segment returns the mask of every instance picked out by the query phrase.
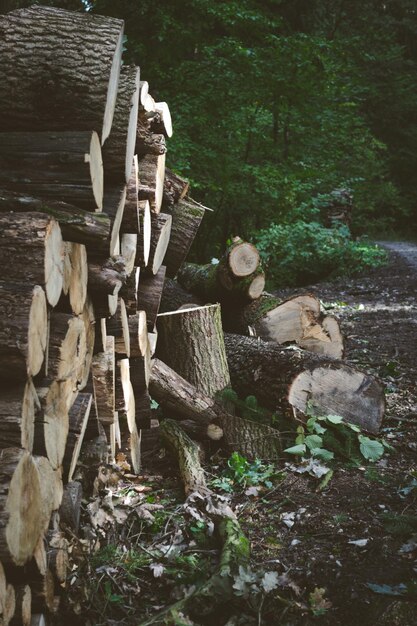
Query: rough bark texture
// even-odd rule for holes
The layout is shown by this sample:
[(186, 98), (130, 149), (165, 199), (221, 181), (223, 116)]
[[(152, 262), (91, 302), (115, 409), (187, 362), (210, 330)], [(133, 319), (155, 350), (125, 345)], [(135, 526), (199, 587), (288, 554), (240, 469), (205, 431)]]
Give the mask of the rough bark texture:
[(0, 133), (0, 186), (33, 196), (52, 200), (68, 202), (90, 211), (101, 211), (103, 207), (103, 170), (100, 143), (97, 133), (85, 131), (53, 133), (45, 132)]
[(138, 309), (137, 302), (137, 291), (139, 283), (140, 277), (140, 268), (135, 266), (133, 270), (126, 280), (119, 293), (120, 296), (124, 301), (126, 305), (126, 310), (129, 315), (134, 315)]
[(162, 440), (169, 449), (173, 450), (178, 460), (181, 476), (184, 483), (185, 494), (188, 495), (194, 492), (204, 495), (208, 493), (208, 489), (206, 483), (203, 469), (200, 464), (199, 455), (199, 448), (180, 427), (175, 421), (167, 419), (162, 422), (160, 429), (160, 433)]
[(35, 376), (40, 370), (44, 359), (47, 341), (48, 326), (47, 309), (45, 294), (40, 286), (34, 287), (18, 283), (5, 283), (0, 281), (0, 379), (25, 380), (27, 376)]
[[(18, 10), (1, 17), (0, 22), (0, 57), (3, 73), (0, 89), (0, 129), (39, 130), (96, 130), (100, 136), (102, 144), (109, 134), (115, 105), (122, 50), (123, 22), (117, 19), (56, 9), (36, 6)], [(16, 76), (24, 76), (24, 80), (16, 81)]]
[(0, 448), (17, 447), (21, 447), (26, 449), (31, 452), (33, 447), (35, 416), (40, 410), (40, 404), (32, 381), (29, 379), (27, 383), (18, 384), (10, 388), (3, 388), (0, 400)]
[(159, 269), (156, 275), (146, 276), (141, 275), (138, 285), (137, 294), (137, 305), (139, 310), (145, 311), (147, 320), (148, 330), (152, 331), (156, 323), (158, 313), (164, 284), (166, 268), (162, 265)]
[(63, 465), (65, 481), (71, 481), (78, 461), (84, 436), (89, 418), (93, 398), (90, 393), (79, 393), (69, 412), (69, 430)]
[(189, 190), (189, 182), (178, 175), (166, 167), (163, 194), (163, 203), (164, 209), (177, 203), (185, 197)]
[(92, 370), (95, 404), (96, 404), (98, 420), (103, 424), (112, 424), (114, 420), (115, 404), (115, 365), (114, 342), (114, 337), (109, 336), (106, 341), (106, 351), (98, 354), (93, 357), (92, 366)]
[(107, 335), (112, 335), (114, 338), (114, 350), (118, 356), (130, 356), (130, 342), (129, 323), (125, 304), (122, 298), (119, 298), (116, 312), (114, 316), (107, 320), (106, 327), (107, 331)]
[(120, 230), (121, 233), (132, 233), (140, 235), (140, 223), (138, 197), (139, 186), (138, 171), (138, 161), (137, 156), (134, 156), (129, 179), (127, 183), (126, 198), (124, 210)]
[(71, 481), (66, 485), (63, 496), (61, 506), (59, 512), (60, 512), (61, 522), (69, 526), (76, 533), (78, 533), (80, 519), (81, 505), (83, 491), (81, 483), (78, 481)]
[(274, 411), (286, 414), (296, 412), (305, 414), (309, 412), (325, 415), (332, 414), (340, 415), (346, 420), (374, 433), (378, 432), (383, 416), (385, 405), (382, 387), (374, 378), (336, 361), (297, 349), (281, 347), (274, 343), (265, 342), (255, 338), (243, 337), (236, 335), (225, 335), (225, 344), (233, 389), (241, 396), (255, 395), (260, 404)]
[(57, 305), (62, 289), (63, 260), (62, 239), (61, 233), (58, 223), (53, 219), (39, 213), (31, 213), (17, 214), (0, 214), (0, 263), (3, 275), (13, 277), (13, 281), (44, 287), (48, 301), (53, 306)]
[(160, 313), (178, 310), (181, 306), (186, 305), (196, 304), (200, 306), (205, 304), (204, 300), (193, 294), (191, 294), (187, 291), (175, 280), (166, 277), (163, 290), (160, 307)]
[(46, 214), (58, 221), (64, 240), (83, 244), (88, 248), (108, 254), (110, 231), (110, 219), (105, 213), (93, 213), (64, 202), (41, 199), (8, 190), (0, 189), (0, 213), (19, 212), (34, 212)]
[(158, 330), (157, 356), (175, 371), (198, 389), (212, 397), (231, 385), (225, 352), (219, 305), (214, 305), (158, 315)]
[(167, 150), (166, 146), (165, 135), (153, 133), (150, 128), (150, 122), (144, 111), (141, 111), (138, 118), (135, 153), (140, 157), (149, 154), (158, 155), (165, 154)]
[(127, 184), (110, 185), (106, 185), (104, 192), (103, 205), (104, 212), (110, 216), (111, 220), (111, 231), (109, 245), (109, 252), (110, 256), (114, 256), (120, 254), (119, 243), (119, 237), (124, 213), (124, 209), (127, 195)]
[(149, 200), (151, 210), (156, 213), (159, 213), (162, 203), (164, 178), (165, 176), (165, 154), (159, 155), (151, 155), (147, 154), (138, 161), (139, 173), (139, 200)]
[(135, 151), (136, 130), (137, 124), (139, 101), (139, 68), (134, 66), (124, 66), (121, 70), (118, 87), (117, 98), (110, 135), (103, 147), (103, 158), (106, 177), (128, 182), (130, 177), (133, 158)]
[(175, 276), (185, 260), (199, 228), (205, 212), (202, 208), (192, 201), (183, 199), (167, 210), (172, 215), (171, 235), (164, 261), (167, 268), (167, 275), (171, 278)]

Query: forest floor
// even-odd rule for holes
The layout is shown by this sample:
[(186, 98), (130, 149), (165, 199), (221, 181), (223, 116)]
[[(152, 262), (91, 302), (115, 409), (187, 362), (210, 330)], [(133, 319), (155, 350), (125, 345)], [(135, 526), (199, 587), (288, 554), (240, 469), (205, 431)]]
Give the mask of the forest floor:
[[(208, 617), (190, 612), (179, 616), (178, 621), (154, 622), (179, 625), (278, 626), (354, 626), (410, 626), (417, 622), (417, 361), (416, 357), (417, 313), (417, 245), (386, 244), (390, 251), (389, 265), (358, 278), (330, 281), (303, 289), (279, 291), (282, 298), (303, 291), (318, 294), (326, 310), (339, 318), (346, 343), (346, 361), (380, 378), (385, 386), (387, 405), (381, 436), (395, 448), (376, 462), (361, 465), (342, 461), (333, 464), (333, 475), (326, 486), (298, 461), (285, 459), (277, 465), (275, 477), (253, 490), (238, 481), (230, 494), (226, 493), (251, 544), (251, 565), (235, 582), (237, 604), (229, 603)], [(219, 556), (203, 520), (197, 520), (192, 510), (184, 508), (182, 487), (171, 461), (157, 449), (144, 454), (144, 475), (139, 477), (104, 468), (96, 485), (96, 496), (83, 508), (82, 542), (73, 541), (74, 563), (68, 598), (68, 623), (97, 625), (141, 624), (208, 578)], [(205, 469), (225, 477), (229, 468), (216, 454)], [(79, 558), (83, 551), (89, 559)]]

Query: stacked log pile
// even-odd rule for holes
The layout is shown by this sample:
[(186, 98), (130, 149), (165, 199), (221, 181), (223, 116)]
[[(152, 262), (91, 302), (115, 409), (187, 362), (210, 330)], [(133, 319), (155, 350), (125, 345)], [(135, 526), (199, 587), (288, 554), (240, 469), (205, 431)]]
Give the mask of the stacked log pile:
[[(98, 439), (113, 456), (127, 437), (133, 471), (140, 472), (141, 433), (151, 426), (151, 396), (159, 402), (164, 417), (173, 417), (197, 441), (224, 441), (228, 449), (240, 449), (249, 456), (277, 457), (280, 450), (279, 434), (273, 429), (240, 419), (223, 395), (231, 386), (243, 394), (253, 391), (269, 407), (303, 416), (312, 402), (317, 411), (337, 412), (375, 432), (383, 416), (382, 393), (377, 381), (327, 357), (341, 356), (342, 343), (336, 321), (321, 317), (317, 298), (305, 296), (282, 303), (263, 293), (265, 279), (255, 246), (236, 238), (218, 264), (201, 268), (184, 263), (206, 209), (188, 196), (189, 183), (165, 167), (166, 144), (173, 132), (168, 104), (154, 101), (138, 67), (121, 67), (123, 21), (33, 5), (0, 17), (0, 216), (0, 477), (0, 623), (45, 623), (46, 615), (57, 611), (66, 580), (67, 544), (62, 527), (78, 531), (81, 484), (74, 479), (83, 442)], [(281, 346), (290, 341), (319, 354)], [(223, 328), (232, 333), (257, 334), (258, 338), (223, 334)], [(175, 276), (192, 296), (173, 280)]]

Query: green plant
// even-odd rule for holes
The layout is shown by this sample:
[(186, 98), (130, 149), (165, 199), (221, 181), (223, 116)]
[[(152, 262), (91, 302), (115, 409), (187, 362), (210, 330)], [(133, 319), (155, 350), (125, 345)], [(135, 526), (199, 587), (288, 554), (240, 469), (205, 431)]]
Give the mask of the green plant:
[(373, 462), (379, 460), (387, 449), (392, 450), (391, 446), (383, 441), (364, 435), (358, 426), (345, 422), (341, 416), (334, 415), (309, 417), (305, 424), (298, 426), (295, 445), (283, 450), (288, 454), (305, 457), (313, 457), (327, 462), (332, 460), (336, 457), (352, 462), (357, 465), (361, 464), (364, 460)]
[(237, 488), (243, 488), (264, 486), (270, 489), (273, 485), (273, 479), (279, 476), (272, 464), (265, 464), (258, 459), (251, 462), (237, 452), (233, 452), (227, 463), (227, 467), (220, 477), (213, 480), (210, 484), (214, 487), (230, 493)]

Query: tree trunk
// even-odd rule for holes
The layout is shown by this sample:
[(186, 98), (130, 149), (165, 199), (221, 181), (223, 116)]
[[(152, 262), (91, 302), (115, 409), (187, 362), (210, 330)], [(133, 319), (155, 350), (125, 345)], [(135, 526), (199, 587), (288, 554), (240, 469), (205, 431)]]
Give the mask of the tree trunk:
[(4, 214), (0, 214), (0, 264), (4, 276), (12, 276), (14, 281), (44, 287), (49, 304), (53, 307), (57, 304), (62, 291), (63, 269), (63, 253), (61, 232), (58, 223), (53, 219), (39, 213)]
[(201, 391), (212, 397), (230, 386), (230, 380), (224, 345), (223, 334), (221, 323), (220, 305), (212, 305), (158, 315), (158, 333), (157, 356), (181, 376)]
[(29, 212), (43, 213), (53, 218), (58, 222), (61, 229), (63, 239), (67, 241), (82, 244), (94, 251), (100, 251), (108, 255), (110, 231), (110, 219), (105, 213), (91, 213), (73, 205), (58, 201), (44, 200), (8, 190), (0, 189), (0, 213), (20, 212), (24, 213)]
[(280, 344), (294, 342), (303, 349), (330, 357), (340, 359), (343, 355), (343, 340), (337, 320), (330, 316), (320, 316), (320, 302), (316, 297), (308, 294), (294, 297), (283, 302), (272, 296), (265, 293), (258, 299), (243, 307), (225, 307), (222, 311), (223, 326), (225, 331), (241, 334), (252, 334), (260, 337), (266, 341), (273, 341)]
[(254, 245), (244, 241), (237, 237), (236, 236), (226, 251), (224, 258), (231, 275), (238, 278), (247, 277), (254, 273), (259, 266), (260, 260), (259, 253)]
[(163, 290), (166, 268), (162, 265), (159, 269), (156, 275), (148, 276), (141, 276), (138, 284), (137, 297), (138, 308), (145, 311), (149, 331), (152, 331), (155, 326)]
[(92, 370), (94, 394), (98, 420), (105, 426), (113, 423), (114, 419), (115, 405), (115, 350), (114, 348), (115, 340), (113, 336), (108, 336), (106, 342), (106, 348), (105, 352), (97, 354), (93, 357), (92, 366)]
[[(163, 206), (166, 208), (177, 203), (185, 197), (189, 190), (189, 182), (167, 168), (166, 167), (163, 194)], [(188, 202), (192, 202), (189, 198)]]
[(151, 233), (150, 252), (148, 262), (145, 270), (146, 274), (157, 274), (163, 262), (169, 243), (171, 230), (172, 218), (170, 215), (161, 213), (157, 215), (151, 214)]
[(80, 453), (86, 428), (88, 423), (93, 399), (91, 393), (79, 393), (69, 412), (69, 430), (63, 463), (65, 480), (69, 482), (72, 480)]
[(182, 305), (205, 305), (204, 301), (197, 296), (188, 292), (175, 280), (166, 277), (164, 284), (159, 312), (162, 313), (178, 310)]
[[(0, 59), (4, 72), (0, 87), (0, 130), (15, 128), (21, 130), (97, 130), (103, 144), (110, 132), (115, 105), (121, 61), (123, 40), (123, 21), (118, 19), (61, 10), (49, 7), (36, 6), (18, 10), (1, 17), (0, 22), (1, 36)], [(25, 80), (16, 81), (16, 76), (24, 76)]]
[(151, 241), (151, 231), (152, 227), (151, 222), (151, 214), (149, 200), (138, 201), (139, 210), (140, 228), (140, 232), (137, 243), (136, 263), (139, 267), (143, 268), (148, 265)]
[(33, 448), (35, 417), (40, 410), (40, 403), (31, 379), (26, 382), (10, 388), (3, 388), (0, 400), (0, 448), (21, 447), (32, 453)]
[(12, 563), (16, 565), (24, 565), (32, 556), (43, 531), (43, 522), (44, 516), (41, 507), (41, 490), (38, 470), (33, 458), (29, 452), (15, 448), (8, 448), (0, 452), (0, 558), (3, 564)]
[(178, 273), (178, 280), (184, 288), (209, 302), (215, 302), (220, 301), (228, 305), (237, 301), (242, 303), (249, 302), (258, 298), (261, 294), (265, 285), (265, 276), (260, 266), (249, 276), (240, 278), (232, 277), (224, 262), (216, 264), (196, 265), (198, 264), (187, 263), (182, 266)]
[(103, 148), (103, 157), (106, 179), (120, 180), (127, 183), (131, 175), (132, 163), (135, 151), (136, 132), (138, 116), (139, 98), (139, 68), (134, 66), (123, 66), (120, 73), (115, 110), (110, 134)]
[(138, 175), (138, 160), (137, 155), (133, 157), (130, 175), (127, 185), (126, 198), (124, 210), (120, 230), (123, 233), (131, 233), (139, 235), (140, 231), (139, 205), (138, 202), (139, 182)]
[(125, 284), (123, 286), (120, 291), (120, 297), (124, 300), (126, 307), (126, 311), (128, 315), (135, 315), (138, 309), (137, 294), (138, 287), (140, 278), (140, 268), (135, 266), (133, 270), (126, 280)]
[(165, 154), (159, 155), (151, 155), (147, 154), (138, 161), (139, 171), (139, 200), (149, 200), (151, 210), (155, 213), (159, 213), (161, 208), (163, 195), (163, 188), (165, 172)]
[(340, 415), (348, 422), (355, 424), (372, 433), (378, 433), (385, 407), (384, 395), (381, 386), (374, 378), (340, 362), (328, 359), (299, 349), (285, 348), (274, 343), (261, 341), (257, 338), (242, 337), (237, 335), (225, 335), (225, 344), (233, 389), (241, 396), (255, 395), (261, 405), (281, 414), (307, 415)]
[(160, 434), (164, 443), (173, 451), (178, 460), (180, 471), (184, 486), (186, 496), (196, 492), (202, 495), (207, 495), (208, 491), (205, 479), (204, 471), (200, 463), (200, 450), (198, 445), (190, 439), (174, 420), (165, 419), (160, 426)]
[(68, 202), (89, 211), (101, 211), (103, 207), (103, 171), (100, 142), (97, 133), (89, 131), (52, 133), (53, 132), (25, 132), (21, 133), (11, 132), (0, 133), (0, 186), (32, 196), (51, 200)]
[(170, 239), (164, 260), (167, 270), (167, 275), (171, 278), (175, 276), (185, 260), (196, 235), (199, 227), (206, 211), (190, 200), (180, 200), (178, 204), (167, 210), (172, 215), (172, 222)]
[(0, 282), (0, 379), (25, 380), (27, 376), (35, 376), (40, 370), (44, 361), (47, 340), (48, 326), (47, 308), (45, 294), (41, 287), (16, 283), (10, 283)]

